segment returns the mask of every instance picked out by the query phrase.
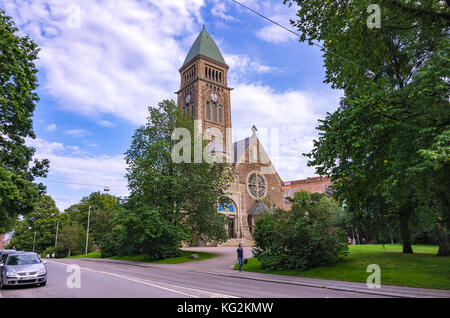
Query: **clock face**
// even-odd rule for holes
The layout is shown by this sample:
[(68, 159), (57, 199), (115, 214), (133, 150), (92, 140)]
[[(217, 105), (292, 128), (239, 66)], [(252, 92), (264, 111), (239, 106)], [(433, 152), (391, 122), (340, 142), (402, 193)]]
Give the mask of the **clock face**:
[(216, 93), (212, 92), (210, 96), (213, 101), (216, 102), (218, 99), (218, 95)]
[(189, 103), (191, 99), (191, 97), (189, 94), (187, 95), (185, 101), (186, 99), (186, 103)]

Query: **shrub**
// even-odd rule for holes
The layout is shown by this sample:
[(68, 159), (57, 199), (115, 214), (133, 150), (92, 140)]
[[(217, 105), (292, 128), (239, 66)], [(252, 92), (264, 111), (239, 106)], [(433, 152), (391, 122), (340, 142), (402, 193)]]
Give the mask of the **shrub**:
[(331, 227), (329, 221), (329, 209), (337, 206), (324, 201), (331, 200), (325, 197), (312, 201), (303, 194), (299, 196), (301, 202), (297, 205), (294, 198), (293, 210), (289, 211), (278, 210), (273, 214), (266, 214), (257, 219), (255, 223), (254, 238), (255, 243), (254, 252), (255, 257), (261, 262), (262, 268), (269, 270), (284, 270), (291, 269), (300, 271), (319, 266), (327, 266), (336, 263), (342, 256), (346, 255), (348, 249), (344, 232), (337, 228)]

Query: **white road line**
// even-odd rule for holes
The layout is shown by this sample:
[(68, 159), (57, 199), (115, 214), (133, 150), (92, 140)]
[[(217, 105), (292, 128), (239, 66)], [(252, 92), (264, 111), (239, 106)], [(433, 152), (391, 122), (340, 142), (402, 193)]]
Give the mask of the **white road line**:
[[(114, 273), (96, 270), (86, 267), (82, 267), (78, 265), (81, 269), (89, 271), (108, 275), (136, 282), (157, 288), (165, 290), (176, 293), (182, 294), (186, 296), (197, 298), (237, 298), (236, 296), (206, 291), (204, 290), (174, 285), (161, 282), (153, 281)], [(47, 260), (50, 262), (67, 266), (72, 264), (65, 263), (59, 262), (52, 260)]]

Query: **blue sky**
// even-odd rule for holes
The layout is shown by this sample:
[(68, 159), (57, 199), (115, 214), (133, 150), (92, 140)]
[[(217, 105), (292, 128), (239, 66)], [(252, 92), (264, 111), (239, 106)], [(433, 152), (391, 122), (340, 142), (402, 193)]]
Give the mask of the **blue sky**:
[[(134, 130), (146, 120), (148, 105), (155, 106), (163, 99), (176, 99), (174, 92), (179, 89), (179, 70), (191, 45), (204, 25), (215, 41), (229, 66), (229, 85), (235, 89), (231, 92), (233, 140), (251, 135), (251, 125), (256, 125), (260, 131), (279, 131), (279, 150), (266, 149), (283, 181), (299, 179), (314, 175), (314, 169), (306, 166), (307, 160), (300, 155), (312, 149), (312, 141), (317, 135), (315, 128), (318, 119), (337, 108), (341, 94), (323, 83), (324, 73), (322, 54), (318, 48), (299, 42), (294, 35), (264, 20), (229, 0), (38, 0), (2, 0), (0, 5), (16, 22), (22, 33), (31, 36), (41, 48), (38, 64), (40, 86), (38, 92), (41, 99), (36, 108), (33, 127), (38, 138), (28, 143), (36, 148), (36, 157), (51, 159), (49, 178), (43, 182), (61, 210), (94, 191), (102, 191), (102, 185), (109, 185), (113, 195), (125, 196), (127, 192), (123, 154), (128, 149)], [(241, 2), (287, 27), (290, 19), (295, 17), (295, 7), (284, 6), (281, 0), (242, 0)]]

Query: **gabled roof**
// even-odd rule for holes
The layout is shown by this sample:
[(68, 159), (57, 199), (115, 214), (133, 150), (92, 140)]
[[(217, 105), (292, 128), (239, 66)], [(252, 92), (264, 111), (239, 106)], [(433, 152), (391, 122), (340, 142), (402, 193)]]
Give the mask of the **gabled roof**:
[(259, 144), (259, 148), (262, 152), (261, 156), (262, 158), (262, 162), (261, 173), (266, 174), (275, 174), (278, 179), (282, 182), (282, 181), (270, 159), (265, 151), (256, 134), (256, 126), (254, 131), (253, 129), (253, 135), (251, 136), (233, 143), (232, 148), (232, 159), (234, 164), (246, 163), (245, 153), (248, 148), (252, 145)]
[(248, 137), (246, 138), (233, 143), (233, 163), (237, 163), (238, 161), (249, 146), (251, 137)]
[(265, 204), (261, 201), (257, 201), (250, 210), (249, 209), (248, 215), (254, 216), (258, 216), (263, 214), (266, 213), (273, 214), (273, 210), (272, 210)]
[(183, 65), (184, 66), (191, 60), (200, 54), (210, 58), (224, 64), (226, 64), (224, 59), (219, 49), (212, 38), (203, 26), (202, 30), (194, 42), (188, 53)]

